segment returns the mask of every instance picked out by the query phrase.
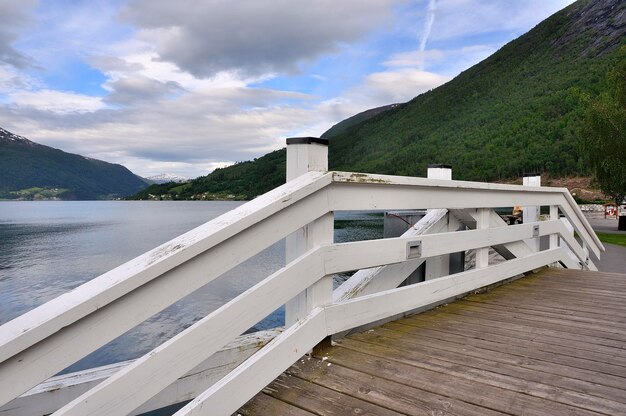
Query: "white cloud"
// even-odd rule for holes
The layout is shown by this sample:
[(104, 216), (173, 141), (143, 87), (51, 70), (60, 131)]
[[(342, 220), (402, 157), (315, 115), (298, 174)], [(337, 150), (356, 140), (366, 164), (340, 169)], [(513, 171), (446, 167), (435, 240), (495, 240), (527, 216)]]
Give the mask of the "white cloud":
[(366, 77), (364, 85), (358, 88), (363, 96), (371, 97), (368, 101), (376, 103), (374, 106), (407, 101), (420, 94), (436, 87), (450, 80), (451, 78), (437, 74), (409, 68), (394, 71), (390, 71), (374, 73)]
[(31, 107), (35, 109), (57, 113), (80, 113), (93, 112), (104, 108), (105, 106), (101, 99), (96, 97), (68, 92), (59, 91), (44, 89), (45, 90), (33, 91), (15, 92), (8, 94), (13, 104), (22, 107)]
[(25, 68), (34, 64), (33, 60), (27, 55), (18, 51), (14, 48), (13, 43), (17, 40), (19, 31), (22, 30), (31, 23), (26, 14), (37, 4), (37, 0), (2, 0), (0, 3), (0, 64), (5, 64), (20, 68)]
[(245, 76), (279, 72), (296, 72), (299, 63), (310, 62), (323, 54), (337, 52), (342, 45), (361, 39), (375, 28), (392, 21), (391, 6), (394, 0), (380, 0), (372, 2), (365, 2), (358, 0), (320, 0), (313, 2), (306, 0), (277, 0), (270, 2), (261, 2), (254, 0), (241, 0), (234, 3), (220, 0), (193, 1), (147, 0), (133, 0), (123, 12), (124, 19), (142, 28), (140, 38), (155, 46), (160, 59), (174, 63), (180, 68), (201, 78), (213, 76), (221, 71), (234, 71)]
[[(43, 29), (29, 39), (40, 48), (34, 56), (56, 71), (55, 58), (62, 64), (68, 56), (79, 56), (106, 76), (104, 98), (44, 87), (35, 80), (9, 66), (0, 66), (0, 87), (9, 103), (0, 107), (0, 126), (35, 140), (67, 151), (122, 164), (144, 177), (169, 171), (189, 178), (201, 175), (225, 164), (250, 159), (284, 146), (284, 138), (299, 135), (320, 135), (333, 124), (367, 109), (397, 102), (404, 102), (449, 80), (452, 76), (493, 52), (499, 45), (483, 44), (389, 54), (375, 69), (363, 70), (368, 64), (342, 67), (340, 77), (350, 78), (349, 86), (321, 97), (295, 91), (281, 91), (284, 73), (298, 69), (307, 71), (301, 64), (352, 46), (377, 31), (395, 32), (396, 28), (380, 29), (392, 22), (407, 22), (407, 16), (395, 21), (391, 14), (394, 1), (364, 2), (355, 0), (314, 2), (281, 0), (277, 2), (242, 1), (235, 4), (221, 1), (185, 2), (136, 0), (131, 2), (125, 12), (125, 21), (139, 25), (137, 31), (120, 35), (109, 20), (115, 9), (103, 1), (85, 3), (99, 6), (88, 10), (80, 10), (46, 40)], [(527, 22), (534, 11), (529, 11), (516, 23), (491, 23), (488, 19), (505, 19), (506, 11), (519, 6), (495, 8), (494, 0), (482, 4), (476, 0), (439, 0), (429, 40), (468, 35)], [(317, 65), (306, 78), (322, 87), (338, 81)], [(70, 7), (46, 16), (43, 21), (52, 24), (64, 13), (75, 13)], [(90, 16), (98, 19), (93, 28), (81, 28), (79, 23)], [(273, 88), (254, 88), (250, 86), (272, 78)], [(370, 44), (366, 42), (354, 46), (368, 55)], [(461, 22), (463, 13), (482, 22)], [(419, 32), (415, 30), (413, 46), (419, 48)], [(427, 11), (425, 1), (414, 10)], [(524, 4), (536, 5), (538, 0), (530, 0)], [(98, 17), (98, 7), (105, 8)], [(72, 38), (66, 46), (62, 41)]]

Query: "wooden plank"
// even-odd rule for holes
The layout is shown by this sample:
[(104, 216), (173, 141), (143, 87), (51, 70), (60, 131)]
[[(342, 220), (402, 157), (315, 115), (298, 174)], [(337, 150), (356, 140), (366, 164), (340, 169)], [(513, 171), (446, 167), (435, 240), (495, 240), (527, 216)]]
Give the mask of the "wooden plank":
[(405, 312), (440, 301), (454, 297), (517, 275), (524, 272), (553, 262), (565, 253), (560, 249), (543, 251), (532, 255), (526, 258), (512, 260), (482, 269), (472, 270), (393, 290), (370, 295), (351, 300), (338, 304), (334, 304), (327, 307), (329, 333), (336, 333)]
[[(356, 297), (379, 292), (380, 291), (395, 288), (401, 283), (424, 262), (424, 259), (415, 259), (400, 263), (366, 269), (362, 269), (358, 271), (333, 291), (333, 302), (336, 303)], [(444, 209), (431, 210), (412, 227), (403, 234), (402, 237), (414, 237), (427, 234), (440, 232), (447, 228), (446, 216), (448, 211)]]
[(177, 416), (229, 415), (245, 403), (307, 352), (326, 337), (325, 316), (324, 309), (316, 308), (303, 320), (288, 328), (281, 334), (237, 368), (197, 397), (177, 412)]
[[(131, 414), (139, 414), (192, 399), (225, 375), (280, 333), (282, 329), (274, 329), (241, 336), (236, 339), (217, 352), (206, 361), (183, 376), (159, 394)], [(23, 395), (0, 408), (0, 415), (22, 416), (43, 415), (50, 414), (131, 363), (132, 361), (123, 362), (53, 377)]]
[[(517, 285), (509, 289), (500, 296), (507, 299), (507, 301), (516, 299), (521, 302), (538, 303), (542, 303), (549, 307), (555, 305), (566, 305), (574, 311), (579, 306), (584, 306), (586, 310), (592, 309), (598, 311), (597, 305), (597, 301), (583, 297), (560, 293), (537, 290), (534, 291)], [(626, 311), (623, 306), (623, 302), (603, 299), (602, 304), (604, 309), (608, 310), (612, 314), (616, 312), (622, 314)]]
[[(90, 281), (85, 288), (70, 293), (78, 292), (85, 305), (90, 305), (97, 310), (80, 319), (79, 310), (74, 311), (70, 316), (80, 320), (56, 330), (54, 334), (16, 355), (0, 363), (0, 406), (43, 381), (185, 296), (212, 280), (274, 242), (280, 240), (299, 225), (298, 221), (310, 221), (327, 210), (327, 199), (323, 192), (311, 195), (306, 202), (293, 203), (268, 221), (261, 221), (185, 263), (165, 273), (118, 299), (103, 306), (90, 300), (88, 290), (94, 287)], [(37, 314), (49, 313), (53, 315), (59, 313), (64, 316), (66, 294), (49, 304), (43, 305)], [(39, 335), (44, 335), (65, 322), (65, 317), (60, 321), (53, 320), (42, 325), (46, 327)], [(31, 322), (29, 312), (18, 319), (13, 325), (20, 327)], [(19, 347), (25, 340), (17, 338), (11, 349)], [(121, 275), (111, 272), (105, 276), (107, 281)], [(118, 268), (123, 277), (131, 271)], [(0, 333), (5, 334), (3, 325)]]
[(576, 346), (581, 349), (597, 350), (606, 348), (608, 352), (620, 351), (620, 353), (624, 351), (624, 343), (620, 341), (615, 341), (573, 333), (545, 329), (530, 325), (525, 325), (524, 322), (508, 322), (504, 324), (500, 322), (481, 318), (475, 316), (469, 317), (447, 313), (445, 310), (440, 310), (435, 314), (424, 316), (420, 316), (421, 320), (414, 317), (409, 317), (402, 321), (402, 323), (419, 326), (424, 325), (440, 328), (454, 327), (457, 325), (467, 325), (500, 334), (510, 334), (514, 337), (522, 337), (543, 340), (558, 345), (563, 345)]
[[(452, 344), (456, 344), (459, 349), (462, 346), (471, 346), (482, 349), (485, 351), (498, 351), (505, 352), (522, 357), (531, 358), (548, 362), (555, 362), (567, 365), (573, 368), (579, 368), (624, 378), (626, 383), (626, 367), (611, 363), (612, 364), (587, 359), (570, 355), (564, 355), (554, 352), (541, 350), (528, 345), (521, 345), (521, 342), (511, 343), (504, 343), (476, 338), (467, 337), (438, 331), (423, 330), (417, 327), (415, 331), (409, 329), (405, 332), (417, 334), (422, 338)], [(388, 333), (389, 338), (397, 339), (402, 337), (405, 333), (394, 334)]]
[(436, 338), (443, 337), (448, 340), (448, 335), (457, 339), (465, 338), (510, 345), (522, 348), (535, 348), (541, 351), (570, 356), (600, 363), (623, 367), (626, 365), (626, 358), (622, 352), (617, 349), (612, 349), (607, 353), (607, 349), (597, 350), (581, 349), (568, 345), (555, 344), (541, 340), (537, 337), (532, 337), (531, 340), (518, 336), (511, 336), (511, 333), (501, 334), (497, 334), (492, 331), (482, 330), (479, 326), (469, 327), (471, 326), (448, 328), (444, 328), (429, 326), (417, 325), (406, 322), (392, 322), (386, 328), (404, 333), (406, 329), (401, 327), (407, 326), (418, 329), (418, 335)]
[(174, 337), (167, 341), (59, 410), (55, 416), (72, 415), (80, 416), (88, 414), (92, 416), (129, 413), (169, 385), (182, 375), (206, 359), (217, 350), (276, 309), (324, 275), (322, 257), (322, 252), (318, 249), (298, 259), (259, 283)]
[(571, 321), (564, 317), (560, 318), (554, 318), (539, 316), (528, 314), (517, 314), (513, 312), (509, 312), (499, 309), (490, 309), (485, 307), (473, 305), (469, 302), (452, 305), (449, 310), (450, 313), (466, 314), (475, 313), (485, 316), (496, 316), (505, 320), (517, 322), (522, 321), (539, 325), (546, 324), (557, 325), (562, 330), (566, 330), (570, 332), (585, 331), (580, 333), (588, 334), (615, 340), (626, 341), (626, 333), (618, 329), (615, 329), (605, 323), (596, 325)]
[[(615, 302), (626, 301), (626, 294), (624, 294), (608, 290), (602, 290), (588, 289), (582, 288), (580, 289), (569, 286), (563, 287), (558, 287), (550, 288), (550, 291), (556, 295), (564, 295), (571, 296), (573, 300), (578, 298), (585, 299), (605, 300)], [(534, 288), (526, 288), (522, 287), (518, 290), (526, 289), (529, 293), (533, 293), (538, 289)]]
[(507, 305), (510, 307), (519, 307), (525, 309), (531, 309), (537, 311), (544, 311), (558, 313), (565, 315), (571, 315), (576, 314), (583, 316), (609, 318), (616, 320), (618, 322), (626, 322), (626, 311), (617, 306), (613, 308), (603, 304), (603, 309), (597, 309), (597, 303), (593, 302), (587, 302), (583, 304), (577, 301), (573, 306), (570, 298), (555, 299), (554, 297), (538, 298), (534, 296), (521, 298), (510, 293), (503, 296), (495, 297), (476, 297), (466, 298), (466, 300), (478, 303), (483, 303), (495, 305)]
[[(507, 260), (524, 257), (532, 253), (532, 252), (528, 246), (524, 241), (518, 241), (500, 245), (496, 245), (492, 246), (497, 253)], [(475, 229), (477, 221), (477, 214), (475, 209), (467, 209), (465, 210), (450, 210), (451, 213), (462, 223), (470, 229)], [(507, 227), (508, 225), (497, 213), (492, 210), (490, 211), (489, 228), (503, 227)]]
[[(456, 343), (429, 338), (409, 337), (404, 338), (399, 337), (393, 341), (397, 343), (396, 348), (433, 351), (434, 356), (438, 350), (440, 355), (460, 354), (469, 357), (483, 358), (487, 356), (495, 362), (518, 366), (564, 377), (588, 381), (589, 382), (624, 390), (624, 378), (596, 371), (573, 367), (566, 363), (542, 360), (534, 357), (526, 357), (506, 351), (490, 350), (487, 355), (485, 349), (468, 344), (460, 345)], [(350, 335), (351, 339), (371, 343), (387, 344), (387, 329), (381, 327), (372, 332)]]
[[(556, 285), (548, 288), (551, 291), (558, 293), (567, 294), (571, 293), (573, 297), (593, 297), (603, 299), (611, 299), (618, 301), (626, 299), (626, 293), (617, 292), (615, 291), (591, 288), (580, 287), (571, 287), (574, 286), (570, 284), (561, 286)], [(528, 289), (536, 289), (536, 287), (532, 287)]]
[(236, 416), (272, 415), (291, 416), (312, 416), (315, 414), (291, 405), (275, 398), (264, 393), (260, 393), (242, 407), (236, 412)]
[(318, 415), (325, 416), (350, 415), (389, 416), (394, 416), (401, 415), (401, 413), (367, 402), (358, 399), (346, 394), (340, 393), (330, 389), (306, 381), (299, 378), (283, 374), (267, 387), (262, 392), (280, 400), (311, 412)]
[(593, 395), (622, 403), (626, 400), (623, 378), (612, 378), (607, 386), (605, 375), (585, 370), (579, 370), (573, 371), (571, 367), (533, 360), (521, 360), (517, 357), (506, 353), (490, 353), (486, 356), (483, 351), (471, 347), (450, 349), (440, 348), (442, 343), (435, 343), (428, 341), (421, 341), (416, 338), (408, 338), (393, 344), (388, 344), (383, 327), (361, 334), (354, 334), (340, 342), (342, 347), (362, 351), (367, 351), (368, 346), (358, 343), (375, 344), (396, 350), (395, 354), (401, 357), (406, 355), (406, 351), (410, 351), (409, 357), (413, 360), (426, 363), (444, 361), (457, 365), (466, 366), (477, 369), (553, 386), (559, 388)]
[[(552, 285), (562, 283), (567, 284), (567, 283), (587, 286), (588, 285), (592, 287), (596, 285), (615, 285), (618, 287), (622, 288), (626, 285), (626, 281), (623, 275), (613, 275), (599, 272), (595, 273), (588, 271), (578, 270), (549, 269), (542, 275), (542, 279), (529, 279), (528, 283), (537, 282), (541, 280), (543, 284)], [(545, 283), (543, 281), (545, 277)]]
[[(495, 372), (480, 367), (476, 368), (464, 363), (455, 363), (439, 359), (436, 355), (427, 356), (415, 350), (404, 351), (394, 347), (391, 343), (384, 345), (380, 344), (371, 349), (366, 345), (355, 343), (348, 339), (342, 341), (342, 346), (350, 343), (349, 349), (354, 350), (410, 365), (416, 367), (417, 371), (424, 370), (436, 372), (449, 377), (453, 380), (458, 378), (470, 382), (476, 382), (498, 388), (532, 396), (591, 411), (608, 414), (618, 414), (626, 409), (626, 403), (605, 398), (592, 396), (586, 391), (581, 392), (551, 385), (542, 380), (538, 382), (518, 377), (501, 371)], [(623, 397), (624, 392), (620, 391)]]
[[(539, 235), (547, 235), (562, 226), (560, 221), (553, 222), (531, 223), (507, 227), (487, 228), (465, 231), (449, 232), (403, 237), (335, 244), (327, 247), (326, 260), (326, 265), (328, 273), (339, 271), (353, 270), (364, 263), (366, 268), (369, 264), (378, 265), (401, 262), (411, 258), (407, 253), (407, 244), (417, 241), (421, 242), (421, 254), (414, 256), (422, 258), (438, 256), (450, 253), (482, 248), (497, 244), (504, 244), (508, 242), (521, 240), (532, 236), (534, 227), (540, 224)], [(485, 217), (488, 218), (488, 211), (485, 211)]]
[(1, 362), (70, 324), (168, 271), (229, 238), (323, 188), (330, 183), (331, 175), (312, 172), (273, 190), (150, 251), (31, 311), (3, 325), (0, 334), (0, 362)]
[(509, 185), (448, 180), (439, 180), (422, 178), (342, 172), (333, 172), (333, 184), (330, 188), (332, 210), (402, 209), (429, 208), (443, 208), (454, 209), (475, 208), (475, 201), (481, 201), (482, 208), (495, 208), (514, 205), (557, 205), (584, 240), (589, 242), (589, 246), (598, 259), (604, 247), (566, 188), (535, 187), (531, 189), (516, 185)]
[[(625, 340), (623, 336), (616, 336), (600, 330), (571, 327), (560, 323), (548, 322), (532, 320), (521, 320), (528, 324), (546, 330), (560, 332), (566, 332), (570, 334), (574, 334), (578, 333), (586, 336), (595, 337), (613, 342), (623, 343)], [(466, 309), (456, 310), (451, 309), (446, 312), (469, 317), (477, 317), (497, 322), (503, 325), (507, 325), (513, 323), (520, 323), (520, 318), (513, 318), (507, 314), (497, 313), (491, 313), (483, 310), (473, 311)]]
[[(574, 311), (586, 314), (594, 315), (607, 313), (607, 303), (603, 302), (603, 308), (597, 308), (597, 303), (593, 302), (576, 299), (576, 302), (572, 302), (572, 297), (556, 295), (552, 292), (543, 291), (538, 288), (537, 292), (526, 294), (526, 292), (520, 290), (526, 284), (525, 280), (534, 279), (534, 277), (529, 276), (514, 285), (507, 286), (506, 290), (501, 290), (470, 296), (465, 299), (478, 302), (505, 303), (512, 305), (526, 305), (531, 308), (544, 308), (549, 309)], [(609, 315), (620, 318), (626, 314), (626, 307), (620, 302), (609, 303)]]
[[(334, 213), (327, 213), (312, 223), (304, 227), (287, 237), (285, 244), (285, 253), (287, 264), (309, 250), (333, 243), (334, 217)], [(291, 326), (300, 319), (304, 319), (310, 313), (313, 308), (331, 301), (333, 285), (332, 275), (327, 275), (287, 302), (285, 306), (285, 326)]]
[(371, 345), (361, 352), (354, 349), (336, 348), (328, 352), (328, 361), (372, 375), (412, 386), (427, 391), (461, 400), (490, 409), (511, 414), (537, 415), (554, 414), (565, 414), (596, 415), (597, 413), (580, 408), (567, 405), (550, 400), (518, 393), (507, 389), (496, 387), (476, 381), (418, 367), (404, 359), (400, 360), (391, 359), (386, 355), (388, 348), (382, 347), (379, 351)]
[(422, 415), (426, 414), (476, 416), (501, 415), (499, 413), (452, 398), (435, 394), (390, 380), (384, 379), (352, 369), (328, 362), (325, 351), (321, 351), (312, 358), (308, 357), (297, 363), (288, 370), (287, 374), (298, 377), (312, 383), (318, 384), (338, 392), (408, 415)]
[(548, 310), (547, 308), (541, 309), (530, 307), (525, 307), (522, 305), (514, 305), (498, 303), (492, 303), (483, 301), (463, 300), (464, 304), (474, 304), (489, 310), (496, 310), (507, 311), (516, 314), (525, 314), (540, 317), (544, 316), (548, 317), (566, 319), (573, 322), (587, 323), (592, 326), (603, 325), (610, 321), (612, 328), (626, 330), (626, 322), (613, 317), (609, 314), (585, 314), (578, 311), (574, 311), (560, 310), (561, 311)]

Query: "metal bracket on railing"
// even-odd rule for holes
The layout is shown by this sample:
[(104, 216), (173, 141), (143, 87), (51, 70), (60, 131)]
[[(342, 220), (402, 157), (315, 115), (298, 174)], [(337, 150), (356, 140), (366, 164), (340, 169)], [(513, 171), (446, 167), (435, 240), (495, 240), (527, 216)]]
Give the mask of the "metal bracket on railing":
[(421, 257), (421, 250), (422, 244), (421, 240), (417, 240), (415, 241), (411, 241), (407, 242), (407, 251), (406, 258), (408, 259)]
[(531, 236), (535, 237), (539, 237), (539, 225), (534, 225), (533, 228), (533, 235)]

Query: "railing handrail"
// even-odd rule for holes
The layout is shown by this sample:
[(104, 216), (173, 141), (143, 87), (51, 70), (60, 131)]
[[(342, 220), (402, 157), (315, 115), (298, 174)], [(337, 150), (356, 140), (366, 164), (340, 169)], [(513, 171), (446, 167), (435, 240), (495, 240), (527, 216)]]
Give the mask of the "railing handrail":
[[(310, 172), (213, 220), (87, 283), (71, 292), (45, 304), (0, 327), (0, 374), (6, 375), (15, 366), (20, 354), (63, 329), (143, 287), (157, 278), (192, 260), (232, 238), (281, 215), (291, 219), (282, 232), (273, 235), (240, 258), (245, 259), (293, 231), (329, 212), (345, 210), (401, 208), (486, 208), (516, 205), (558, 205), (590, 249), (598, 256), (603, 247), (566, 189), (482, 183), (341, 172)], [(375, 260), (364, 260), (361, 255), (359, 264), (350, 263), (346, 250), (361, 250), (378, 245), (404, 245), (409, 239), (398, 238), (384, 241), (327, 246), (310, 251), (304, 258), (308, 258), (315, 252), (341, 255), (349, 260), (333, 260), (341, 264), (350, 264), (352, 268), (332, 266), (324, 262), (318, 278), (331, 273), (405, 261), (405, 251), (393, 250), (394, 254), (384, 258), (380, 250), (374, 251), (379, 257)], [(5, 397), (0, 392), (0, 404), (7, 401), (63, 368), (66, 364), (62, 362), (36, 374), (24, 375), (12, 390), (5, 390)], [(541, 222), (544, 234), (560, 234), (584, 264), (586, 254), (566, 232), (565, 227), (558, 221)], [(537, 236), (528, 232), (533, 224), (526, 224), (513, 230), (525, 230), (524, 238), (513, 232), (501, 241), (516, 241)], [(284, 291), (284, 296), (292, 296), (312, 284), (309, 279)], [(218, 349), (233, 338), (225, 337), (215, 344)], [(555, 249), (550, 257), (554, 262), (561, 254), (561, 249)], [(307, 209), (291, 212), (298, 203), (305, 204)], [(185, 295), (176, 294), (167, 299), (170, 304)], [(423, 236), (424, 242), (442, 237)], [(178, 340), (178, 335), (165, 344), (170, 345)], [(104, 383), (97, 389), (105, 389), (114, 379), (109, 383)], [(379, 192), (371, 192), (369, 186), (375, 186)], [(481, 236), (485, 230), (471, 231)], [(271, 309), (275, 304), (270, 302), (264, 306)], [(241, 297), (237, 297), (233, 304), (241, 303)], [(222, 308), (196, 324), (215, 315)], [(98, 347), (94, 344), (87, 348), (92, 350)], [(132, 368), (142, 365), (141, 359)], [(477, 203), (467, 196), (478, 198)], [(492, 236), (498, 231), (489, 230)]]
[(0, 363), (20, 351), (27, 348), (69, 324), (85, 316), (156, 278), (166, 272), (190, 260), (245, 229), (267, 218), (329, 184), (332, 176), (318, 172), (311, 172), (298, 178), (177, 237), (105, 273), (1, 326), (0, 337)]

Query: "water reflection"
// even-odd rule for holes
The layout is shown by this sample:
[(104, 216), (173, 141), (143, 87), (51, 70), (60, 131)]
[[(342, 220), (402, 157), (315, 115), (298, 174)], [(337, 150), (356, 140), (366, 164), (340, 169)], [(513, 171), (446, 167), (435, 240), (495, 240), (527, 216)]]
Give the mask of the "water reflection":
[[(0, 325), (33, 308), (239, 205), (239, 202), (132, 202), (105, 201), (101, 202), (0, 202)], [(277, 243), (180, 301), (68, 368), (67, 372), (139, 357), (194, 323), (284, 265), (284, 242)], [(342, 242), (378, 238), (382, 238), (382, 213), (336, 213), (335, 241)], [(281, 308), (253, 327), (251, 331), (283, 325), (285, 311)], [(337, 286), (347, 275), (337, 275), (334, 280)]]

